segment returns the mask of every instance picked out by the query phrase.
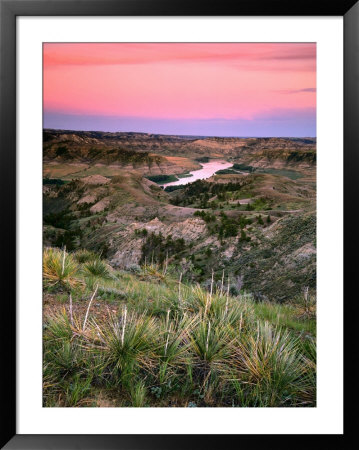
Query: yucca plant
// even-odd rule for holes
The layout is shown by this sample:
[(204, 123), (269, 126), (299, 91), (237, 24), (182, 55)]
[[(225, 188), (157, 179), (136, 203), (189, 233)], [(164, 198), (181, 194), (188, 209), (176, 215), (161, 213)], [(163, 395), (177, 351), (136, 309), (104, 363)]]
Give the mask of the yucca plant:
[(197, 313), (201, 311), (205, 311), (206, 305), (208, 306), (209, 298), (209, 293), (203, 289), (201, 287), (198, 283), (197, 285), (192, 288), (192, 292), (188, 299), (187, 304), (187, 308), (188, 308), (190, 312)]
[(79, 268), (72, 255), (67, 253), (66, 249), (62, 250), (53, 248), (46, 248), (43, 253), (43, 274), (44, 282), (51, 287), (56, 285), (70, 289), (75, 288), (83, 282), (78, 277), (78, 272)]
[(59, 377), (62, 378), (78, 373), (82, 372), (84, 367), (83, 354), (81, 348), (74, 342), (64, 342), (56, 345), (46, 345), (44, 353), (44, 359), (46, 363), (50, 365), (53, 372), (58, 374)]
[(146, 276), (150, 278), (154, 278), (161, 281), (165, 281), (166, 279), (166, 275), (161, 269), (159, 265), (152, 263), (150, 264), (146, 264), (142, 269), (144, 277), (145, 276)]
[(316, 388), (316, 340), (310, 336), (306, 336), (300, 340), (300, 348), (303, 360), (305, 374), (304, 378), (305, 378), (306, 383), (300, 394), (300, 397), (304, 404), (315, 406)]
[(183, 368), (184, 365), (189, 363), (189, 358), (190, 334), (198, 319), (197, 317), (178, 316), (171, 320), (170, 317), (170, 309), (167, 312), (165, 321), (161, 321), (156, 349), (156, 353), (158, 360), (158, 375), (160, 384), (166, 383), (179, 369)]
[(214, 325), (209, 319), (199, 323), (194, 329), (190, 336), (192, 349), (199, 360), (199, 364), (204, 364), (210, 368), (219, 365), (223, 364), (230, 359), (232, 348), (231, 350), (232, 339), (228, 327), (225, 325), (218, 323)]
[(83, 269), (82, 269), (85, 276), (102, 278), (105, 279), (110, 279), (111, 277), (111, 270), (108, 264), (104, 261), (98, 258), (93, 260), (92, 260), (84, 264)]
[(75, 260), (80, 264), (82, 264), (98, 259), (98, 255), (95, 255), (97, 254), (93, 252), (85, 249), (82, 249), (75, 252), (74, 255)]
[(43, 326), (44, 330), (44, 342), (51, 341), (57, 341), (70, 342), (72, 338), (73, 334), (71, 327), (70, 321), (66, 313), (65, 308), (61, 313), (53, 314), (49, 316)]
[(308, 335), (306, 335), (301, 338), (300, 343), (301, 352), (302, 352), (304, 358), (308, 360), (313, 366), (314, 368), (316, 365), (317, 352), (316, 349), (316, 339)]
[(246, 335), (241, 336), (237, 346), (233, 347), (235, 356), (232, 365), (237, 366), (239, 378), (246, 381), (251, 387), (254, 392), (258, 402), (258, 406), (284, 406), (293, 403), (301, 390), (306, 389), (305, 368), (298, 347), (298, 338), (292, 336), (289, 332), (274, 328), (267, 322), (263, 324), (258, 322), (257, 331)]
[(98, 338), (94, 348), (104, 354), (104, 369), (109, 370), (114, 378), (118, 379), (123, 385), (130, 386), (133, 377), (140, 367), (147, 369), (151, 366), (153, 358), (152, 352), (157, 332), (157, 328), (155, 322), (152, 318), (146, 317), (146, 314), (138, 315), (127, 312), (127, 308), (125, 307), (120, 318), (111, 314), (108, 323), (100, 325), (96, 324), (94, 331)]

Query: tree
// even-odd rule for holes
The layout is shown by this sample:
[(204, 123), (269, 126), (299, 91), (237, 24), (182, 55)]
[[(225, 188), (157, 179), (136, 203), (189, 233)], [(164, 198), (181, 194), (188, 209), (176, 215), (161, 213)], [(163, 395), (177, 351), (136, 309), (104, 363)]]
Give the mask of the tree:
[(249, 203), (247, 203), (246, 210), (249, 211), (253, 211), (254, 209), (254, 207)]

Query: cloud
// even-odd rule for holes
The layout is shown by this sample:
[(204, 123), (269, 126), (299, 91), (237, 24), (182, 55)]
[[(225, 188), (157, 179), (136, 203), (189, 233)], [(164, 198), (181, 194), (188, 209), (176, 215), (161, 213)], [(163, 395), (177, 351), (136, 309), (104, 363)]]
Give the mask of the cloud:
[(306, 93), (316, 93), (316, 88), (305, 88), (301, 89), (295, 89), (281, 90), (277, 90), (276, 92), (284, 94), (289, 94)]
[(260, 112), (254, 116), (253, 120), (268, 121), (292, 121), (305, 119), (305, 120), (309, 119), (311, 120), (316, 118), (316, 108), (312, 107), (306, 108), (275, 108)]
[(44, 56), (44, 68), (59, 65), (106, 65), (129, 64), (144, 64), (157, 63), (167, 61), (198, 62), (239, 62), (250, 64), (260, 62), (261, 66), (278, 62), (289, 64), (306, 61), (306, 63), (316, 62), (316, 45), (305, 43), (183, 43), (63, 43), (45, 43), (43, 52)]

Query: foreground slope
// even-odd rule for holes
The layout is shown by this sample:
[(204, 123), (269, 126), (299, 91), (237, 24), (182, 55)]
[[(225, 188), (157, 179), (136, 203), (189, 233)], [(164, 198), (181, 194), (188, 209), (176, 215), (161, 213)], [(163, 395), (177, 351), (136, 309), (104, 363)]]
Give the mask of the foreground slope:
[(46, 248), (44, 252), (44, 363), (43, 380), (44, 406), (66, 407), (92, 406), (229, 407), (315, 407), (316, 393), (315, 309), (309, 297), (304, 304), (284, 305), (254, 302), (250, 296), (229, 294), (226, 282), (215, 286), (213, 282), (208, 290), (192, 283), (183, 283), (175, 266), (160, 267), (147, 264), (135, 270), (123, 271), (114, 270), (96, 254), (81, 250), (71, 254), (57, 249)]

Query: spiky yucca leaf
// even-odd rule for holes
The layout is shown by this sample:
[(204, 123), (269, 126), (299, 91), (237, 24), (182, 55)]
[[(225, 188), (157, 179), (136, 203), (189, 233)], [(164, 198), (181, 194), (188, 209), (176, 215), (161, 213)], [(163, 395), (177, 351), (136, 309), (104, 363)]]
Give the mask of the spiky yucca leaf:
[(74, 288), (84, 283), (77, 277), (79, 268), (72, 255), (67, 253), (66, 250), (62, 250), (53, 248), (46, 248), (43, 253), (43, 277), (46, 284), (52, 286), (60, 284), (69, 288)]
[(147, 368), (152, 364), (153, 358), (152, 354), (156, 336), (158, 332), (154, 318), (147, 317), (145, 313), (141, 315), (126, 312), (119, 318), (110, 313), (110, 315), (108, 323), (96, 324), (96, 329), (93, 329), (93, 333), (97, 335), (98, 339), (95, 348), (98, 352), (102, 353), (104, 357), (103, 364), (114, 376), (118, 376), (122, 383), (130, 384), (132, 378), (140, 367)]
[(239, 377), (252, 385), (259, 402), (259, 406), (270, 406), (281, 405), (292, 402), (295, 397), (298, 397), (301, 391), (305, 391), (307, 381), (305, 375), (305, 369), (299, 349), (298, 344), (298, 339), (286, 331), (272, 327), (268, 322), (263, 323), (258, 323), (257, 331), (250, 334), (240, 336), (238, 344), (234, 349), (234, 355), (233, 365), (238, 369)]
[(75, 252), (74, 255), (75, 260), (79, 263), (82, 264), (98, 259), (98, 255), (95, 255), (97, 254), (93, 252), (85, 249), (82, 249)]
[(212, 324), (210, 320), (202, 321), (196, 326), (191, 334), (191, 338), (192, 348), (199, 361), (207, 364), (211, 366), (222, 364), (231, 359), (232, 347), (232, 339), (229, 328), (226, 324)]
[(98, 258), (97, 258), (86, 263), (83, 267), (83, 271), (85, 275), (86, 276), (103, 278), (104, 279), (110, 279), (111, 277), (111, 270), (108, 264), (104, 261)]
[(60, 314), (53, 314), (49, 316), (44, 324), (44, 341), (71, 341), (72, 335), (73, 335), (70, 322), (65, 310), (64, 308)]
[(198, 316), (189, 317), (185, 316), (178, 316), (171, 320), (168, 314), (165, 320), (160, 322), (156, 353), (161, 360), (171, 364), (181, 364), (188, 360), (187, 352), (190, 344), (190, 334), (193, 329), (199, 320)]

